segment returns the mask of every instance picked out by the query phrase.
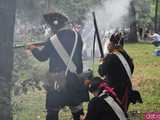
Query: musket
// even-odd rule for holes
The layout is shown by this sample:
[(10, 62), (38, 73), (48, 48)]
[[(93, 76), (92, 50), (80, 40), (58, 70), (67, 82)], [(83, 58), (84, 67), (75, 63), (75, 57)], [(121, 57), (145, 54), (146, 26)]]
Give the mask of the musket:
[(45, 45), (46, 42), (44, 41), (40, 41), (42, 42), (34, 42), (30, 44), (19, 44), (20, 45), (17, 44), (12, 47), (14, 48), (27, 48), (28, 45), (30, 45), (41, 46)]
[[(104, 54), (101, 42), (99, 33), (96, 19), (95, 12), (92, 12), (94, 25), (95, 30), (94, 39), (94, 48), (95, 46), (95, 39), (97, 38), (100, 52), (101, 56), (101, 58), (104, 58)], [(93, 49), (93, 51), (94, 51), (94, 50)], [(93, 52), (93, 54), (94, 54), (94, 53)]]

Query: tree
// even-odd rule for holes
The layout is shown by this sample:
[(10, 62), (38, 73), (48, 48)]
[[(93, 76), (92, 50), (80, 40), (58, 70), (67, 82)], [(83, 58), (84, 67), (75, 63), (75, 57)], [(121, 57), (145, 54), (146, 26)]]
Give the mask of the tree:
[(12, 119), (11, 110), (11, 76), (13, 65), (13, 48), (12, 50), (13, 42), (13, 38), (14, 30), (16, 5), (15, 6), (16, 0), (0, 0), (0, 27), (1, 25), (0, 32), (0, 70), (0, 108), (0, 119), (3, 120), (10, 120)]
[(136, 16), (135, 3), (135, 1), (133, 1), (135, 0), (131, 1), (130, 6), (130, 19), (131, 17), (130, 22), (130, 29), (129, 38), (129, 42), (137, 42), (138, 41), (137, 34), (137, 29)]
[(160, 23), (159, 25), (160, 21), (159, 23), (160, 19), (160, 9), (158, 9), (159, 5), (160, 2), (157, 0), (136, 0), (135, 9), (136, 7), (136, 12), (137, 24), (139, 24), (139, 25), (144, 27), (145, 28), (152, 30), (156, 30), (154, 29), (156, 25), (157, 27), (157, 31), (160, 31)]
[(155, 5), (156, 3), (155, 8), (155, 25), (154, 29), (155, 27), (155, 32), (159, 31), (158, 30), (157, 26), (158, 22), (157, 24), (158, 18), (158, 5), (159, 3), (158, 2), (160, 1), (156, 0), (156, 1)]

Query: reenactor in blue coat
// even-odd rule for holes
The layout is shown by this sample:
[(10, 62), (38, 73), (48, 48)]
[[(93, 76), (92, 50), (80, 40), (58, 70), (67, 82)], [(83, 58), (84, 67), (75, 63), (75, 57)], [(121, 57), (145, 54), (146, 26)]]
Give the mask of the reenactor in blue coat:
[(37, 48), (33, 45), (29, 46), (31, 50), (34, 57), (40, 61), (44, 61), (49, 60), (49, 67), (48, 78), (47, 83), (45, 87), (47, 91), (46, 101), (46, 105), (47, 113), (46, 120), (58, 120), (58, 113), (60, 109), (66, 105), (70, 107), (73, 117), (74, 120), (79, 120), (81, 115), (83, 115), (83, 111), (82, 104), (83, 101), (88, 101), (89, 97), (87, 89), (84, 85), (82, 80), (79, 79), (78, 74), (81, 74), (83, 69), (82, 60), (82, 48), (83, 44), (82, 42), (81, 35), (77, 32), (73, 30), (71, 25), (67, 17), (59, 13), (51, 13), (43, 15), (44, 20), (46, 21), (47, 25), (49, 25), (53, 34), (52, 36), (48, 38), (47, 42), (45, 44), (41, 49)]

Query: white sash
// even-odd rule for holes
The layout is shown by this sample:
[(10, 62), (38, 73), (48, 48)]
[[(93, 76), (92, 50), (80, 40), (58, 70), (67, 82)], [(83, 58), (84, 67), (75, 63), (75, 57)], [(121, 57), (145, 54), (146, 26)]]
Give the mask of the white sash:
[(116, 114), (120, 120), (127, 120), (127, 119), (123, 111), (119, 105), (118, 105), (116, 101), (115, 103), (115, 100), (110, 96), (109, 96), (104, 99), (108, 104), (109, 104), (112, 109)]
[[(126, 116), (125, 115), (123, 110), (122, 109), (117, 103), (111, 96), (108, 96), (105, 98), (104, 99), (112, 109), (116, 114), (119, 119), (122, 120), (127, 120)], [(104, 91), (97, 97), (103, 97), (101, 96), (105, 95), (105, 91)]]
[(132, 76), (130, 67), (124, 56), (120, 53), (118, 52), (114, 52), (115, 56), (116, 54), (117, 56), (123, 65), (130, 80), (131, 80), (131, 76)]
[(61, 43), (57, 36), (58, 35), (53, 35), (50, 39), (51, 42), (53, 46), (56, 50), (59, 55), (67, 67), (65, 73), (66, 76), (68, 72), (69, 69), (71, 72), (76, 72), (76, 66), (73, 62), (72, 59), (75, 52), (76, 47), (78, 42), (78, 36), (77, 32), (74, 31), (75, 35), (75, 39), (74, 46), (71, 53), (71, 56), (69, 56), (69, 55), (62, 44)]

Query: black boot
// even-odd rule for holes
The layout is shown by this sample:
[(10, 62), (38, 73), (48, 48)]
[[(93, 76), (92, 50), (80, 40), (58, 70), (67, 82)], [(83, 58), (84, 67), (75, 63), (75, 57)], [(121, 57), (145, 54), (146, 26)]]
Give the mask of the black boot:
[(46, 120), (58, 120), (58, 111), (48, 110), (47, 111)]
[(79, 110), (78, 112), (72, 113), (73, 117), (73, 120), (80, 120), (80, 116), (83, 115), (84, 115), (83, 109)]

